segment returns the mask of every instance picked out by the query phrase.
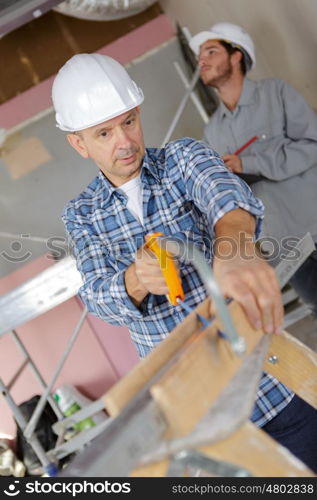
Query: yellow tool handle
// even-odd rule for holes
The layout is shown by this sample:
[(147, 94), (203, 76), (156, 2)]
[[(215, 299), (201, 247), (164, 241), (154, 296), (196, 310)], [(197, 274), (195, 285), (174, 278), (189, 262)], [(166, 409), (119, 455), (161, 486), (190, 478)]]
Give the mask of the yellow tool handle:
[(158, 260), (164, 277), (169, 290), (167, 297), (169, 301), (172, 305), (176, 305), (178, 303), (178, 299), (183, 300), (185, 296), (182, 288), (181, 281), (179, 277), (172, 257), (170, 253), (164, 249), (161, 248), (157, 240), (158, 237), (163, 236), (163, 233), (158, 232), (156, 233), (151, 233), (145, 236), (145, 247), (150, 249), (156, 256)]

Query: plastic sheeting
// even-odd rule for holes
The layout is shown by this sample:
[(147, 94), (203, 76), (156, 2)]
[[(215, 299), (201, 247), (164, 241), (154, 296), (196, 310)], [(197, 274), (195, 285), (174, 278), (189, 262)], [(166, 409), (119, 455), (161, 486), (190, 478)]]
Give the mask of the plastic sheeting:
[(113, 20), (128, 17), (139, 13), (146, 9), (155, 3), (157, 0), (66, 0), (53, 9), (59, 13), (83, 19), (98, 21)]

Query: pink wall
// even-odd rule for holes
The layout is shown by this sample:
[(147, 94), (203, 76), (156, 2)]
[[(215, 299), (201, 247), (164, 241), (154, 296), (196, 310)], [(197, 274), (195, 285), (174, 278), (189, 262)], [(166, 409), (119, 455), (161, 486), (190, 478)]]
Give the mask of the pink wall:
[[(161, 15), (110, 44), (102, 48), (97, 52), (113, 57), (123, 64), (125, 64), (149, 51), (169, 39), (175, 34), (173, 26), (165, 15)], [(51, 97), (51, 87), (55, 75), (37, 85), (32, 87), (25, 92), (0, 105), (0, 128), (9, 129), (52, 106)]]
[[(131, 339), (127, 328), (108, 324), (93, 315), (89, 314), (87, 319), (90, 326), (94, 332), (100, 344), (114, 368), (117, 377), (120, 378), (126, 374), (139, 360), (139, 358), (135, 347)], [(81, 301), (78, 297), (77, 301)]]

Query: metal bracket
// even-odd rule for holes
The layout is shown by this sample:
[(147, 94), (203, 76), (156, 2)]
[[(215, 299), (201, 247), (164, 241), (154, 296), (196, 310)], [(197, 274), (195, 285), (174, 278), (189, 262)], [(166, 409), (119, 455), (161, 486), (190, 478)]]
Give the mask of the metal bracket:
[(251, 473), (245, 469), (224, 461), (214, 459), (194, 450), (183, 450), (172, 457), (170, 461), (167, 473), (167, 477), (254, 477)]

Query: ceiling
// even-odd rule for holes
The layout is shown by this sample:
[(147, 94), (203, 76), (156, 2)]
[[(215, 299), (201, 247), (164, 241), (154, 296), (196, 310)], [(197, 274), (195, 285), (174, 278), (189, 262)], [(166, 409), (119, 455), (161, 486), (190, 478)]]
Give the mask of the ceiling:
[(22, 25), (27, 23), (39, 17), (60, 3), (60, 0), (0, 0), (0, 38), (16, 29)]
[[(0, 76), (0, 105), (53, 75), (72, 56), (77, 53), (97, 51), (159, 15), (163, 12), (158, 3), (151, 0), (69, 0), (61, 3), (55, 0), (0, 0), (0, 31), (3, 35), (0, 41), (0, 59), (3, 70)], [(70, 4), (76, 11), (76, 16), (67, 15), (54, 8)], [(81, 17), (86, 11), (90, 15), (98, 13), (99, 17), (93, 20)], [(121, 11), (122, 18), (117, 17)]]
[(66, 0), (62, 2), (59, 0), (0, 0), (0, 38), (11, 32), (21, 26), (33, 20), (38, 18), (53, 8), (60, 13), (88, 20), (109, 20), (118, 19), (131, 16), (139, 13), (154, 4), (156, 0)]

